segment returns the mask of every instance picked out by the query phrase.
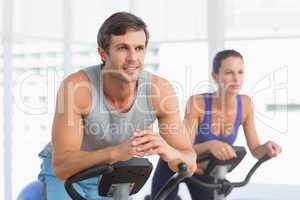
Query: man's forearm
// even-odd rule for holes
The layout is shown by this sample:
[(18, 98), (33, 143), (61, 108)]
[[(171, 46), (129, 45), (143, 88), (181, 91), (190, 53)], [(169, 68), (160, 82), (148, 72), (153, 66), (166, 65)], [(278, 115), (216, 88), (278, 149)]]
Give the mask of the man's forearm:
[(66, 152), (61, 161), (53, 162), (53, 168), (56, 175), (59, 179), (64, 180), (68, 178), (78, 172), (98, 164), (110, 164), (116, 161), (113, 158), (114, 147), (109, 147), (104, 149), (103, 149), (92, 152), (81, 151), (71, 152)]
[[(191, 161), (195, 161), (197, 156), (196, 151), (195, 153), (194, 149), (190, 148), (192, 149), (180, 150), (180, 155), (181, 153), (182, 158), (186, 158), (190, 159)], [(185, 159), (181, 159), (183, 160)]]

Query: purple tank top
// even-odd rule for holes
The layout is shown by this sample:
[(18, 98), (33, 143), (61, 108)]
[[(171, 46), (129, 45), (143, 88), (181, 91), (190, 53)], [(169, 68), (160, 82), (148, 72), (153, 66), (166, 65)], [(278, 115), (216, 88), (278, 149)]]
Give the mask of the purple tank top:
[(241, 99), (240, 95), (237, 95), (237, 113), (233, 128), (231, 134), (226, 136), (217, 136), (212, 133), (211, 123), (212, 119), (212, 95), (213, 94), (209, 93), (208, 94), (204, 94), (205, 106), (205, 111), (204, 118), (201, 124), (197, 129), (196, 133), (195, 144), (206, 142), (212, 140), (217, 140), (233, 145), (237, 137), (238, 130), (240, 125), (241, 125), (242, 119), (242, 108)]

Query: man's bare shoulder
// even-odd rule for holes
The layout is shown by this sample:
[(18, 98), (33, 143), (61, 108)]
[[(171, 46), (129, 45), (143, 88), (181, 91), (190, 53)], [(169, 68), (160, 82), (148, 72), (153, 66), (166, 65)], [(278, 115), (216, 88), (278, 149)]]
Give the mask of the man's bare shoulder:
[(81, 70), (76, 72), (75, 72), (67, 76), (64, 80), (64, 82), (68, 83), (68, 82), (72, 83), (71, 82), (73, 83), (82, 82), (89, 82), (89, 80), (86, 74)]
[(158, 117), (163, 116), (169, 113), (175, 113), (179, 112), (179, 105), (176, 93), (175, 92), (172, 85), (168, 80), (156, 75), (152, 74), (151, 77), (151, 88), (152, 92), (151, 96), (152, 102), (153, 107), (156, 112)]
[(174, 92), (173, 87), (170, 82), (166, 79), (154, 74), (151, 74), (151, 81), (152, 89), (154, 89), (153, 92), (159, 92), (160, 94), (164, 94), (164, 92), (172, 92), (170, 93)]
[(64, 104), (70, 106), (70, 104), (76, 111), (82, 113), (80, 114), (85, 114), (89, 112), (89, 110), (91, 102), (91, 87), (90, 82), (86, 74), (82, 71), (78, 71), (67, 76), (64, 80), (60, 88), (59, 96), (63, 96), (66, 102), (67, 99), (67, 104)]

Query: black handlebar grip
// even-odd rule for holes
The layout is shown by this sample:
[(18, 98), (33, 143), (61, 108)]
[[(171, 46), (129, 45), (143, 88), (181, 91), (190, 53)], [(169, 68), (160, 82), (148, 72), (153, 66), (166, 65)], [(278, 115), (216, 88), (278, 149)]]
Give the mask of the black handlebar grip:
[(186, 173), (188, 169), (187, 165), (184, 163), (180, 163), (178, 167), (178, 172), (182, 174)]

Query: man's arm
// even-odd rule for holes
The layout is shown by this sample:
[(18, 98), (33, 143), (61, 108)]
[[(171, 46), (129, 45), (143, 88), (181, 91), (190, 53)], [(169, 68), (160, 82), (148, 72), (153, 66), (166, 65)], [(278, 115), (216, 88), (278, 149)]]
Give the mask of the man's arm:
[(82, 116), (88, 114), (91, 100), (90, 86), (87, 78), (82, 72), (78, 72), (69, 76), (69, 77), (65, 79), (58, 92), (56, 107), (56, 112), (54, 118), (52, 130), (53, 158), (53, 168), (56, 176), (62, 180), (64, 180), (76, 173), (80, 171), (98, 164), (102, 164), (113, 163), (123, 159), (126, 160), (130, 159), (134, 153), (130, 147), (130, 141), (126, 141), (121, 144), (92, 152), (80, 151), (83, 138), (83, 120)]
[(191, 176), (196, 168), (196, 155), (193, 149), (190, 137), (190, 133), (186, 131), (183, 125), (182, 121), (180, 117), (178, 101), (174, 91), (171, 85), (168, 81), (153, 75), (152, 78), (152, 98), (152, 105), (158, 119), (159, 125), (159, 135), (155, 134), (136, 134), (135, 136), (137, 137), (135, 145), (139, 145), (140, 151), (145, 151), (147, 155), (152, 155), (157, 154), (164, 160), (168, 162), (172, 170), (177, 170), (178, 163), (185, 162), (188, 166), (188, 175)]
[(157, 111), (157, 116), (159, 124), (159, 132), (162, 137), (173, 147), (179, 150), (186, 150), (191, 151), (192, 147), (191, 138), (191, 133), (184, 128), (182, 121), (180, 117), (179, 106), (178, 100), (173, 88), (170, 83), (166, 80), (154, 76), (152, 81), (153, 85), (152, 90), (153, 96), (152, 100), (154, 109)]

